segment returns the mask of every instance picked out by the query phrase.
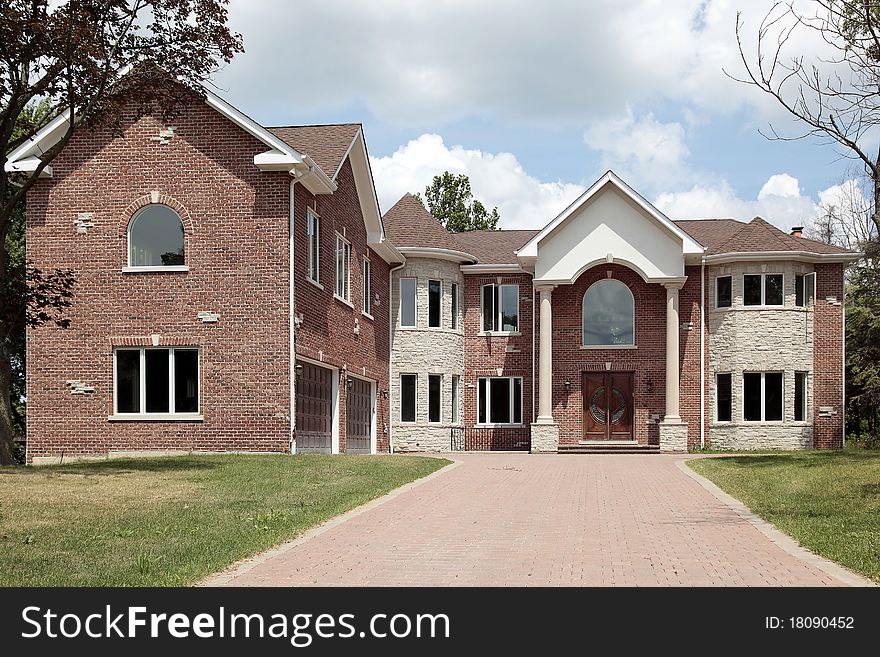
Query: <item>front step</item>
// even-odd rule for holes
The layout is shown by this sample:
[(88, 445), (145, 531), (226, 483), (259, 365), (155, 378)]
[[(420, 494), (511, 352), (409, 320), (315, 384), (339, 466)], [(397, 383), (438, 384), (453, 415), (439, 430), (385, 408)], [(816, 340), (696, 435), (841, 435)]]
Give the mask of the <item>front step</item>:
[(575, 454), (595, 454), (602, 453), (607, 454), (612, 453), (616, 454), (623, 453), (659, 453), (660, 450), (659, 445), (648, 445), (640, 444), (635, 441), (582, 441), (575, 445), (571, 444), (558, 446), (558, 453)]

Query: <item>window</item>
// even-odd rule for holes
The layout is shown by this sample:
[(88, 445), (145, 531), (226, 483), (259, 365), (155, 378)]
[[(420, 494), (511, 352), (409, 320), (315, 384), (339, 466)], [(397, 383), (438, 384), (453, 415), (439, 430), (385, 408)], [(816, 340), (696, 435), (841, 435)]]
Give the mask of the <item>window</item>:
[(795, 379), (794, 402), (794, 421), (805, 421), (807, 416), (807, 388), (808, 372), (795, 372)]
[(404, 327), (416, 327), (416, 310), (417, 306), (416, 297), (416, 289), (417, 279), (413, 278), (400, 278), (400, 325)]
[(795, 294), (796, 298), (795, 302), (796, 306), (803, 307), (813, 306), (815, 302), (816, 273), (810, 273), (805, 275), (796, 275), (795, 282)]
[(453, 424), (457, 424), (459, 421), (459, 397), (460, 377), (457, 375), (453, 375), (451, 379), (451, 420)]
[(732, 276), (721, 276), (716, 278), (716, 308), (732, 307)]
[(116, 349), (115, 354), (115, 414), (194, 414), (199, 412), (199, 371), (198, 350), (191, 348), (146, 348), (142, 349)]
[(307, 214), (308, 259), (308, 278), (315, 282), (320, 284), (320, 216), (313, 210), (308, 207)]
[(780, 371), (775, 373), (743, 373), (743, 419), (747, 421), (781, 421), (783, 417), (783, 375)]
[(400, 397), (401, 401), (401, 422), (416, 422), (417, 384), (417, 376), (412, 374), (402, 374), (400, 379), (401, 385), (401, 393)]
[(159, 204), (151, 204), (140, 210), (134, 217), (129, 226), (129, 267), (168, 267), (185, 265), (184, 228), (179, 215), (170, 207)]
[(590, 286), (583, 298), (583, 346), (606, 345), (611, 346), (620, 345), (629, 346), (634, 345), (634, 299), (629, 287), (617, 279), (603, 279)]
[(518, 377), (486, 377), (478, 379), (478, 424), (522, 424), (522, 379)]
[(441, 312), (442, 282), (439, 280), (428, 280), (428, 327), (441, 327)]
[(434, 423), (439, 423), (441, 420), (441, 395), (442, 375), (432, 374), (428, 376), (428, 421)]
[(458, 323), (458, 287), (456, 283), (451, 283), (451, 329), (457, 329)]
[(481, 291), (482, 325), (484, 332), (515, 332), (519, 330), (518, 324), (519, 314), (519, 286), (514, 284), (499, 285), (495, 284), (482, 285)]
[(745, 274), (743, 278), (744, 282), (744, 306), (779, 306), (784, 305), (783, 283), (784, 279), (782, 274)]
[(337, 234), (336, 251), (336, 276), (335, 295), (341, 299), (350, 302), (350, 276), (351, 254), (351, 244), (341, 236)]
[(365, 258), (362, 264), (362, 310), (364, 314), (372, 316), (372, 300), (371, 277), (371, 261)]
[(720, 373), (716, 375), (716, 418), (718, 422), (729, 422), (732, 418), (732, 375), (729, 373)]

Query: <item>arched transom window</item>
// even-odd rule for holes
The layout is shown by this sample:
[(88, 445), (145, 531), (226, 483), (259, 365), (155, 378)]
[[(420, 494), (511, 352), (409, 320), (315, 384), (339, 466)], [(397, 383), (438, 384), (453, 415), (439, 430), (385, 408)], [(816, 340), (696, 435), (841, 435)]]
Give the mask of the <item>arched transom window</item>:
[(616, 279), (603, 279), (590, 286), (583, 298), (583, 345), (588, 346), (634, 346), (634, 298), (628, 286)]
[(170, 207), (159, 204), (151, 204), (140, 210), (131, 221), (129, 227), (129, 267), (156, 267), (185, 265), (184, 248), (184, 227), (179, 215)]

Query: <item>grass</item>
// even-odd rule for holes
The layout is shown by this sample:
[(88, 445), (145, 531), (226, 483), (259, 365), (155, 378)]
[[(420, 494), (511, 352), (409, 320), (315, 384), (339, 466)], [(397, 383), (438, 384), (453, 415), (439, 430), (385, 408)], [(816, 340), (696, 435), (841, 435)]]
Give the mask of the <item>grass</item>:
[(847, 450), (842, 451), (810, 451), (774, 455), (736, 456), (687, 461), (689, 466), (747, 505), (754, 512), (797, 540), (808, 549), (880, 583), (880, 451)]
[(36, 468), (11, 468), (0, 470), (0, 586), (176, 586), (190, 584), (238, 560), (261, 551), (450, 463), (446, 460), (411, 456), (239, 455), (194, 455), (143, 459), (129, 459)]

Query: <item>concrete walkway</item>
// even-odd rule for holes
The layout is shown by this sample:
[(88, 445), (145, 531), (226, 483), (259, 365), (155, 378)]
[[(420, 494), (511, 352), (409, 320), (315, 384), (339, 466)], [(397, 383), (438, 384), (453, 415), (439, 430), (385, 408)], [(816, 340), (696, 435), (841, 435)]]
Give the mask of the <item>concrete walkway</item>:
[(204, 583), (209, 585), (478, 586), (568, 585), (707, 586), (800, 586), (862, 584), (867, 582), (838, 566), (806, 552), (722, 494), (707, 481), (684, 470), (681, 455), (578, 455), (456, 454), (454, 466), (310, 532), (299, 539), (236, 566)]

